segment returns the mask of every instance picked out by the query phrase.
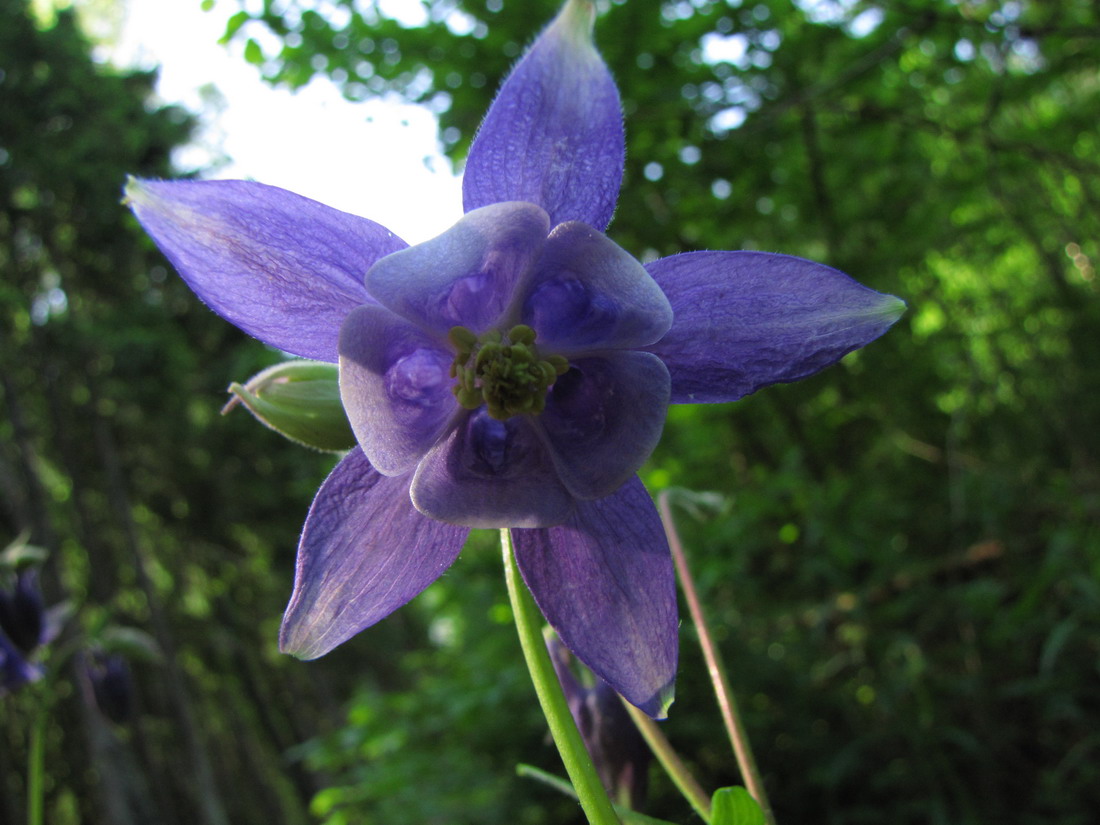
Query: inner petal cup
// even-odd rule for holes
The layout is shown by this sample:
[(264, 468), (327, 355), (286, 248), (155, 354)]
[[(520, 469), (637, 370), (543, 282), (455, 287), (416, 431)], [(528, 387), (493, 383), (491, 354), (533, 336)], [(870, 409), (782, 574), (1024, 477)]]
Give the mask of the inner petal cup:
[(582, 223), (568, 222), (556, 226), (550, 235), (532, 278), (522, 309), (522, 320), (537, 331), (540, 344), (563, 354), (600, 347), (629, 348), (645, 346), (659, 340), (671, 327), (673, 319), (672, 309), (662, 290), (639, 262), (603, 234)]
[(510, 310), (514, 294), (522, 291), (532, 265), (544, 245), (549, 228), (549, 218), (541, 208), (530, 203), (510, 202), (490, 205), (468, 213), (450, 229), (435, 238), (384, 258), (373, 266), (366, 275), (366, 285), (372, 296), (395, 313), (421, 327), (445, 333), (453, 326), (462, 325), (479, 334), (497, 323)]
[(397, 475), (411, 470), (443, 434), (452, 419), (460, 410), (451, 391), (452, 381), (448, 373), (453, 355), (442, 343), (382, 307), (368, 305), (355, 309), (345, 321), (340, 334), (340, 387), (341, 397), (355, 436), (376, 469), (386, 475)]
[(420, 512), (439, 520), (471, 527), (544, 527), (563, 523), (572, 512), (573, 499), (559, 480), (546, 450), (532, 431), (529, 420), (521, 415), (502, 421), (493, 419), (482, 409), (473, 413), (426, 456), (416, 471), (411, 488), (413, 503)]
[(669, 374), (660, 359), (645, 352), (610, 352), (602, 355), (575, 360), (571, 370), (559, 378), (550, 392), (545, 411), (536, 421), (547, 439), (552, 459), (562, 481), (573, 495), (581, 499), (593, 499), (609, 495), (627, 481), (649, 456), (659, 440), (666, 415), (670, 389)]

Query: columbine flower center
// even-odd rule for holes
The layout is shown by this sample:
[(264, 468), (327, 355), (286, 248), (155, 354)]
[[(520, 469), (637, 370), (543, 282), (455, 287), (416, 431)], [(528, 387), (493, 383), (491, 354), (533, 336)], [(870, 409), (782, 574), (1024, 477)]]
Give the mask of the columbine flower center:
[(559, 354), (541, 358), (535, 345), (536, 333), (530, 326), (516, 325), (505, 335), (498, 331), (489, 331), (479, 337), (466, 327), (456, 326), (450, 330), (449, 339), (457, 352), (449, 373), (456, 381), (453, 391), (459, 403), (466, 409), (476, 409), (484, 404), (490, 417), (499, 420), (505, 420), (515, 415), (538, 415), (545, 407), (547, 391), (557, 378), (569, 369), (568, 361)]

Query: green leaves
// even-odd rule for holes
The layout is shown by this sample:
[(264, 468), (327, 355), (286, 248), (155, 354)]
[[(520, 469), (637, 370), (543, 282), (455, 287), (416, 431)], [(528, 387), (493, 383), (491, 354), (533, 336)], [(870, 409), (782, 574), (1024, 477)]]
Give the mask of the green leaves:
[(712, 801), (712, 808), (710, 825), (765, 825), (766, 820), (760, 807), (745, 788), (738, 786), (719, 789), (713, 794)]
[(250, 39), (245, 43), (244, 56), (246, 61), (254, 65), (260, 65), (264, 60), (263, 52), (258, 42), (254, 39)]

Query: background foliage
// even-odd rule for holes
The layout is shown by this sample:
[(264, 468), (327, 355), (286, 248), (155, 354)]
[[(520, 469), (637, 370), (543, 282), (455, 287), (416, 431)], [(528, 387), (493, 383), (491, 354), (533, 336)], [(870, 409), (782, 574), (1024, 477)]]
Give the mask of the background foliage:
[[(663, 442), (644, 472), (648, 486), (719, 492), (718, 508), (681, 511), (682, 527), (782, 823), (1091, 823), (1100, 807), (1100, 454), (1100, 327), (1095, 268), (1100, 252), (1100, 14), (1091, 0), (890, 0), (680, 0), (606, 4), (596, 38), (621, 87), (628, 130), (627, 176), (611, 236), (643, 258), (702, 248), (759, 248), (818, 258), (910, 303), (910, 312), (888, 336), (812, 380), (767, 389), (735, 405), (673, 408)], [(0, 542), (24, 533), (49, 550), (48, 601), (72, 600), (77, 610), (56, 650), (97, 644), (129, 650), (139, 713), (119, 727), (97, 715), (67, 663), (49, 683), (0, 699), (0, 822), (21, 822), (27, 722), (37, 702), (49, 701), (47, 822), (56, 823), (557, 823), (577, 820), (572, 804), (511, 774), (519, 760), (558, 770), (521, 667), (491, 535), (476, 536), (453, 571), (410, 606), (319, 662), (303, 665), (275, 653), (276, 625), (290, 586), (294, 541), (311, 495), (333, 460), (297, 449), (239, 415), (216, 416), (224, 387), (279, 358), (202, 308), (117, 204), (124, 175), (168, 176), (168, 153), (190, 134), (186, 113), (149, 106), (152, 77), (97, 66), (70, 15), (36, 26), (19, 0), (0, 0), (0, 379)], [(226, 33), (272, 82), (296, 87), (325, 74), (355, 100), (396, 91), (439, 112), (443, 144), (459, 164), (493, 91), (556, 1), (424, 0), (425, 25), (406, 28), (366, 1), (247, 3)], [(665, 730), (711, 787), (737, 782), (687, 626), (678, 699)], [(655, 773), (647, 813), (690, 822), (693, 814)]]

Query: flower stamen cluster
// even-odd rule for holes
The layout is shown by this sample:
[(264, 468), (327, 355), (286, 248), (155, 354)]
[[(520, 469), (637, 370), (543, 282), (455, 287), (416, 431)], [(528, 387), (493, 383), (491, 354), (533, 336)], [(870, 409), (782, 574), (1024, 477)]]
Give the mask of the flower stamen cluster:
[(557, 378), (569, 370), (568, 360), (559, 354), (541, 358), (535, 345), (536, 333), (529, 325), (515, 325), (506, 335), (493, 329), (479, 337), (463, 325), (452, 327), (448, 336), (457, 353), (450, 369), (450, 376), (457, 380), (452, 390), (460, 405), (472, 411), (484, 404), (489, 416), (497, 420), (506, 420), (516, 415), (538, 415), (544, 410), (548, 391)]

